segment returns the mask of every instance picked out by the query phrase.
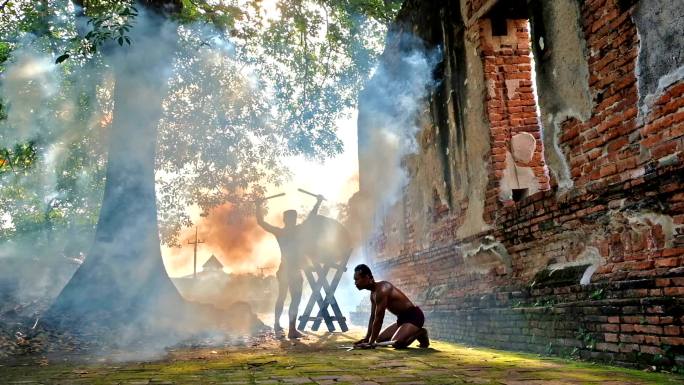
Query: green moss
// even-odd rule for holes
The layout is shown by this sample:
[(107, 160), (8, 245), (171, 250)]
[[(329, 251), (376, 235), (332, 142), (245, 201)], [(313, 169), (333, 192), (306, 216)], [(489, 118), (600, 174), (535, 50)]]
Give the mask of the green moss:
[(368, 380), (378, 380), (387, 383), (419, 381), (429, 384), (464, 383), (500, 384), (505, 380), (541, 383), (568, 382), (582, 384), (601, 384), (608, 381), (638, 384), (679, 384), (684, 382), (684, 377), (660, 373), (648, 373), (623, 368), (582, 363), (561, 359), (540, 357), (536, 355), (470, 347), (435, 341), (430, 349), (417, 349), (397, 350), (384, 348), (366, 351), (339, 349), (339, 345), (347, 345), (357, 336), (327, 335), (313, 336), (293, 345), (286, 341), (270, 341), (259, 347), (239, 347), (211, 350), (185, 350), (171, 353), (162, 360), (145, 363), (109, 363), (87, 364), (62, 363), (45, 366), (0, 366), (0, 377), (10, 382), (31, 380), (46, 383), (78, 383), (99, 384), (149, 382), (189, 384), (232, 382), (255, 383), (262, 381), (281, 381), (306, 378), (313, 380), (335, 377), (337, 384), (352, 384)]

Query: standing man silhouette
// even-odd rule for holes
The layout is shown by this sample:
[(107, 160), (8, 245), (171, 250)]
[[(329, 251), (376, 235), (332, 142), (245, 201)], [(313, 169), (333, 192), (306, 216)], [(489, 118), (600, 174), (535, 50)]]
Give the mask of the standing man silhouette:
[[(263, 200), (258, 200), (256, 206), (256, 214), (257, 222), (264, 230), (273, 234), (278, 242), (281, 254), (281, 262), (277, 272), (278, 286), (278, 295), (275, 306), (275, 314), (274, 331), (279, 337), (283, 331), (279, 321), (284, 305), (285, 298), (289, 289), (291, 300), (288, 313), (289, 323), (288, 338), (293, 339), (304, 336), (296, 330), (296, 321), (299, 305), (301, 300), (303, 280), (301, 272), (304, 261), (304, 256), (300, 246), (300, 232), (297, 223), (297, 212), (293, 210), (287, 210), (283, 212), (284, 227), (280, 228), (269, 224), (264, 221)], [(317, 201), (306, 220), (316, 215), (321, 204), (324, 199), (323, 195), (316, 195)]]

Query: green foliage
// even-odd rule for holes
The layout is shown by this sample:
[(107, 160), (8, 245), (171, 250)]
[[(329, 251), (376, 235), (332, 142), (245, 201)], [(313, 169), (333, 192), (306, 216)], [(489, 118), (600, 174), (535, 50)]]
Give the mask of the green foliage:
[(32, 142), (29, 143), (17, 144), (12, 149), (0, 148), (0, 175), (6, 172), (26, 173), (35, 164), (37, 155), (35, 144)]
[(599, 300), (604, 299), (606, 294), (604, 288), (600, 288), (600, 289), (595, 290), (590, 294), (589, 298), (592, 300)]
[(92, 28), (82, 38), (77, 35), (71, 38), (69, 44), (69, 48), (55, 60), (55, 64), (60, 64), (69, 58), (74, 55), (80, 55), (86, 57), (92, 57), (97, 51), (101, 47), (109, 41), (116, 41), (121, 47), (125, 44), (130, 45), (131, 41), (129, 34), (135, 19), (138, 15), (138, 10), (130, 1), (118, 2), (112, 2), (98, 1), (91, 5), (86, 4), (85, 8), (90, 17), (87, 23)]
[[(256, 0), (213, 1), (183, 0), (180, 12), (170, 16), (179, 23), (180, 46), (174, 57), (169, 58), (172, 74), (169, 81), (169, 96), (162, 101), (165, 113), (159, 127), (158, 176), (159, 198), (159, 215), (163, 240), (173, 245), (182, 226), (192, 225), (185, 211), (189, 205), (198, 205), (205, 211), (228, 201), (238, 203), (263, 192), (264, 185), (281, 182), (289, 173), (280, 163), (285, 156), (300, 155), (321, 159), (338, 153), (343, 149), (335, 131), (335, 122), (355, 105), (357, 95), (383, 47), (385, 24), (395, 16), (401, 2), (377, 0), (280, 0), (276, 18), (266, 16), (263, 2)], [(0, 229), (7, 236), (43, 226), (48, 220), (54, 228), (73, 226), (81, 217), (86, 226), (96, 222), (104, 179), (105, 153), (100, 144), (101, 129), (109, 129), (109, 123), (98, 126), (92, 123), (112, 116), (114, 83), (108, 56), (116, 53), (117, 47), (103, 51), (102, 47), (112, 43), (135, 46), (135, 27), (141, 18), (132, 1), (97, 0), (81, 1), (82, 11), (68, 7), (66, 0), (44, 0), (39, 5), (27, 0), (12, 1), (12, 17), (0, 16), (0, 34), (5, 45), (0, 45), (0, 58), (23, 43), (22, 34), (28, 31), (37, 36), (41, 52), (55, 57), (64, 78), (57, 98), (74, 100), (77, 112), (65, 138), (46, 124), (44, 133), (34, 140), (32, 164), (21, 170), (21, 177), (4, 167), (0, 173), (0, 216), (11, 215), (13, 229)], [(58, 165), (46, 164), (46, 152), (56, 143), (61, 150)], [(108, 97), (100, 104), (93, 89), (81, 91), (70, 89), (84, 83), (90, 84)], [(56, 102), (44, 108), (57, 116), (60, 104)], [(79, 22), (78, 17), (89, 18), (87, 23)], [(45, 187), (46, 179), (53, 185)]]
[(30, 0), (12, 0), (6, 2), (0, 13), (0, 41), (13, 41), (16, 37), (28, 32), (41, 35), (49, 32), (46, 17), (48, 12), (49, 0), (28, 1)]
[(549, 309), (554, 306), (557, 302), (554, 298), (549, 298), (543, 299), (545, 298), (539, 298), (533, 303), (533, 307), (544, 307), (548, 309)]
[[(54, 243), (58, 239), (65, 241), (63, 254), (72, 256), (85, 251), (89, 241), (85, 235), (92, 232), (97, 219), (104, 183), (104, 164), (92, 154), (87, 141), (75, 141), (65, 149), (66, 157), (56, 163), (48, 164), (46, 159), (38, 155), (44, 148), (33, 142), (17, 145), (11, 150), (3, 149), (0, 153), (1, 159), (10, 159), (0, 169), (0, 217), (10, 216), (12, 226), (0, 225), (0, 242), (14, 240), (20, 252), (22, 245), (52, 248), (53, 253), (59, 251)], [(78, 229), (75, 233), (71, 234), (67, 243), (64, 234)]]
[[(11, 45), (7, 42), (0, 41), (0, 65), (6, 62), (10, 55), (11, 51)], [(4, 70), (4, 67), (0, 66), (0, 71)]]
[(235, 26), (235, 21), (245, 17), (243, 10), (235, 4), (225, 4), (229, 2), (222, 2), (218, 4), (210, 4), (206, 1), (198, 0), (182, 0), (182, 7), (179, 15), (172, 15), (175, 19), (184, 24), (196, 22), (204, 22), (211, 23), (217, 30), (226, 31), (232, 30)]
[(576, 333), (576, 338), (580, 340), (583, 344), (584, 348), (592, 350), (595, 350), (597, 341), (595, 334), (585, 329), (581, 325)]

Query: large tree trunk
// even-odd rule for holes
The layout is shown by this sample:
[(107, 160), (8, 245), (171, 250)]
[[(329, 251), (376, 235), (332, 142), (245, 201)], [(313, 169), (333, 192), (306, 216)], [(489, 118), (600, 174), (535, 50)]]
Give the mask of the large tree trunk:
[(133, 31), (133, 45), (129, 48), (114, 47), (108, 60), (115, 74), (114, 115), (109, 137), (109, 154), (104, 195), (94, 243), (84, 262), (60, 294), (48, 313), (48, 319), (63, 327), (74, 328), (88, 333), (132, 327), (140, 331), (164, 321), (175, 322), (173, 312), (183, 313), (184, 302), (167, 275), (161, 256), (157, 222), (154, 170), (157, 128), (162, 110), (161, 104), (165, 91), (176, 40), (175, 31), (160, 15), (141, 15)]

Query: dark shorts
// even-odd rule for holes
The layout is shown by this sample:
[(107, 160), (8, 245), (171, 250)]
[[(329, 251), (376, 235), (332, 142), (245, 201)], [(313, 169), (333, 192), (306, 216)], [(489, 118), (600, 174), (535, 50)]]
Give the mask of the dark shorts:
[(425, 319), (424, 314), (420, 308), (416, 306), (414, 306), (397, 315), (397, 324), (400, 326), (406, 323), (410, 323), (418, 327), (418, 328), (422, 328), (424, 324)]

